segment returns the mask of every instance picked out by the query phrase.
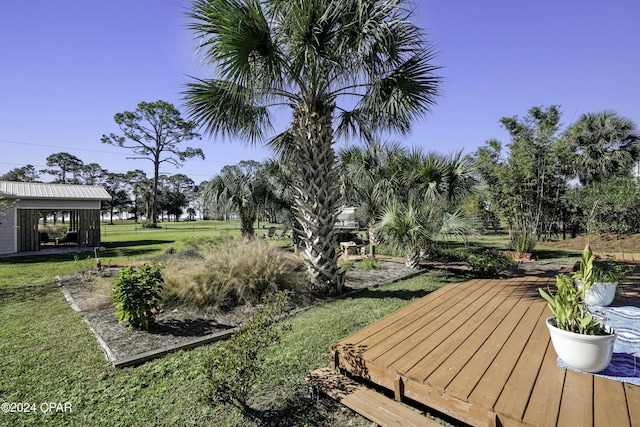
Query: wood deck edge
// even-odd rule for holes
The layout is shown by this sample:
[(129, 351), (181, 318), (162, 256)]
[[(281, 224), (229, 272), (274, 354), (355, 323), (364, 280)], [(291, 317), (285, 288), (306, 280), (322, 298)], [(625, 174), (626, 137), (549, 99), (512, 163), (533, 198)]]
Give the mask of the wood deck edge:
[(307, 377), (307, 381), (312, 387), (365, 417), (383, 427), (409, 427), (413, 426), (434, 427), (441, 425), (435, 421), (430, 419), (413, 409), (400, 402), (391, 399), (380, 393), (341, 374), (334, 370), (327, 368), (322, 368), (311, 372)]

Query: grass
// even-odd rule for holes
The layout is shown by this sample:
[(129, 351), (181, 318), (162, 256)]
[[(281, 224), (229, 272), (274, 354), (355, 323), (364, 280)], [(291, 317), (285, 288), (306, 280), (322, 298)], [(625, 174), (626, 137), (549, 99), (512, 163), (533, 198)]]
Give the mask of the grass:
[[(220, 407), (209, 407), (203, 400), (205, 381), (202, 364), (218, 344), (175, 353), (135, 368), (116, 370), (106, 360), (87, 324), (70, 307), (55, 284), (55, 276), (84, 270), (93, 264), (92, 253), (88, 259), (83, 255), (36, 256), (0, 259), (0, 402), (22, 402), (36, 405), (36, 411), (29, 413), (0, 413), (0, 425), (41, 425), (102, 426), (125, 425), (129, 426), (164, 425), (241, 426), (249, 424), (238, 412)], [(432, 274), (358, 293), (352, 297), (313, 307), (286, 320), (292, 328), (280, 343), (269, 348), (266, 355), (269, 372), (255, 384), (255, 405), (265, 409), (263, 418), (274, 425), (327, 426), (351, 425), (368, 426), (370, 422), (328, 399), (317, 400), (310, 397), (304, 379), (310, 370), (330, 365), (330, 345), (337, 340), (385, 316), (446, 283), (450, 279)], [(240, 235), (236, 229), (199, 229), (198, 224), (187, 223), (183, 228), (145, 232), (132, 232), (129, 224), (108, 226), (103, 238), (106, 249), (102, 254), (102, 262), (158, 256), (169, 248), (184, 248), (189, 236)], [(71, 404), (71, 412), (42, 412), (39, 405), (48, 402)], [(272, 244), (284, 244), (274, 239)]]
[[(139, 426), (156, 425), (243, 426), (249, 424), (238, 412), (220, 407), (209, 407), (202, 399), (206, 384), (202, 364), (219, 343), (184, 352), (178, 352), (135, 368), (116, 370), (107, 362), (87, 324), (70, 307), (55, 284), (55, 276), (85, 270), (94, 264), (92, 252), (84, 255), (35, 256), (0, 259), (0, 402), (27, 402), (36, 404), (36, 413), (0, 413), (0, 425), (8, 425)], [(269, 348), (265, 357), (270, 370), (255, 384), (256, 406), (264, 409), (263, 418), (274, 425), (319, 426), (369, 426), (370, 422), (328, 399), (311, 399), (304, 378), (310, 370), (330, 365), (330, 344), (444, 285), (451, 279), (433, 272), (412, 279), (358, 293), (351, 297), (313, 307), (286, 320), (292, 329), (280, 343)], [(240, 239), (238, 223), (204, 222), (160, 223), (164, 228), (151, 231), (136, 229), (133, 223), (103, 225), (103, 243), (106, 248), (101, 255), (103, 264), (130, 259), (158, 257), (167, 251), (188, 248), (190, 239), (229, 236)], [(447, 247), (467, 251), (497, 247), (501, 240), (493, 236), (468, 246), (453, 242)], [(44, 402), (71, 403), (72, 412), (43, 413), (38, 406)], [(545, 257), (571, 257), (571, 251), (536, 248)], [(283, 246), (291, 241), (272, 239), (269, 243)]]

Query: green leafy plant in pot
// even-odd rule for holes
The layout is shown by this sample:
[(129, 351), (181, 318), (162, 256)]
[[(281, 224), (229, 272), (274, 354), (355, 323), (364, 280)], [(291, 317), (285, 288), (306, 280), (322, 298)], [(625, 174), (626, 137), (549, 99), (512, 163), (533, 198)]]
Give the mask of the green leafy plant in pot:
[(585, 303), (592, 306), (607, 306), (612, 303), (615, 297), (618, 283), (623, 280), (630, 269), (622, 264), (613, 262), (597, 261), (588, 244), (584, 250), (581, 258), (580, 269), (574, 273), (573, 277), (579, 289), (586, 283), (589, 285), (585, 290), (582, 296)]
[(584, 300), (584, 294), (593, 284), (593, 263), (595, 258), (591, 252), (585, 249), (581, 265), (581, 273), (584, 280), (582, 287), (577, 287), (574, 283), (573, 277), (563, 274), (559, 274), (556, 279), (556, 294), (551, 294), (539, 288), (540, 295), (547, 301), (548, 305), (554, 316), (548, 318), (546, 322), (555, 351), (566, 364), (575, 369), (590, 372), (599, 372), (606, 368), (610, 363), (613, 353), (613, 347), (616, 337), (615, 331), (602, 324), (590, 311)]

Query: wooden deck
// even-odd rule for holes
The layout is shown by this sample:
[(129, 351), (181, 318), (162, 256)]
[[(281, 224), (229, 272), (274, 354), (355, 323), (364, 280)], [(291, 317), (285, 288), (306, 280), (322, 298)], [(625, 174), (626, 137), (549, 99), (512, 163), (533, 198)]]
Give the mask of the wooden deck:
[[(397, 400), (410, 403), (414, 401), (468, 424), (482, 426), (640, 426), (640, 387), (560, 368), (556, 363), (557, 356), (551, 344), (545, 320), (551, 313), (537, 290), (554, 284), (554, 276), (530, 276), (499, 280), (475, 280), (448, 285), (422, 298), (393, 314), (333, 344), (333, 367), (352, 377), (367, 380), (389, 390)], [(634, 273), (620, 289), (620, 295), (614, 304), (640, 306), (640, 271), (637, 266)]]

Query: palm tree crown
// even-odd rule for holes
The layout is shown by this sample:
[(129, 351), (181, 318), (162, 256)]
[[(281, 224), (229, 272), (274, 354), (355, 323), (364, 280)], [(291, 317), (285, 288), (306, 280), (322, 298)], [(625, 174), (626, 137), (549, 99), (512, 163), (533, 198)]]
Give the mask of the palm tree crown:
[(633, 166), (640, 158), (640, 133), (637, 132), (635, 123), (629, 119), (625, 118), (610, 110), (606, 110), (602, 112), (585, 114), (580, 117), (578, 121), (567, 130), (567, 139), (573, 146), (576, 154), (573, 158), (574, 162), (573, 167), (575, 176), (585, 185), (595, 181), (599, 181), (607, 176), (621, 173), (628, 174)]
[(282, 151), (293, 152), (296, 178), (296, 207), (312, 285), (328, 292), (339, 290), (334, 227), (339, 201), (333, 144), (337, 138), (356, 135), (369, 138), (378, 131), (409, 132), (413, 121), (429, 112), (439, 91), (440, 79), (433, 73), (439, 68), (431, 64), (435, 53), (421, 31), (410, 20), (412, 14), (407, 0), (196, 0), (191, 9), (192, 29), (201, 41), (205, 60), (215, 66), (216, 79), (195, 79), (187, 85), (185, 96), (189, 114), (211, 134), (239, 136), (253, 143), (264, 140), (274, 127), (273, 107), (291, 108), (292, 118), (289, 127), (271, 139), (270, 143)]

